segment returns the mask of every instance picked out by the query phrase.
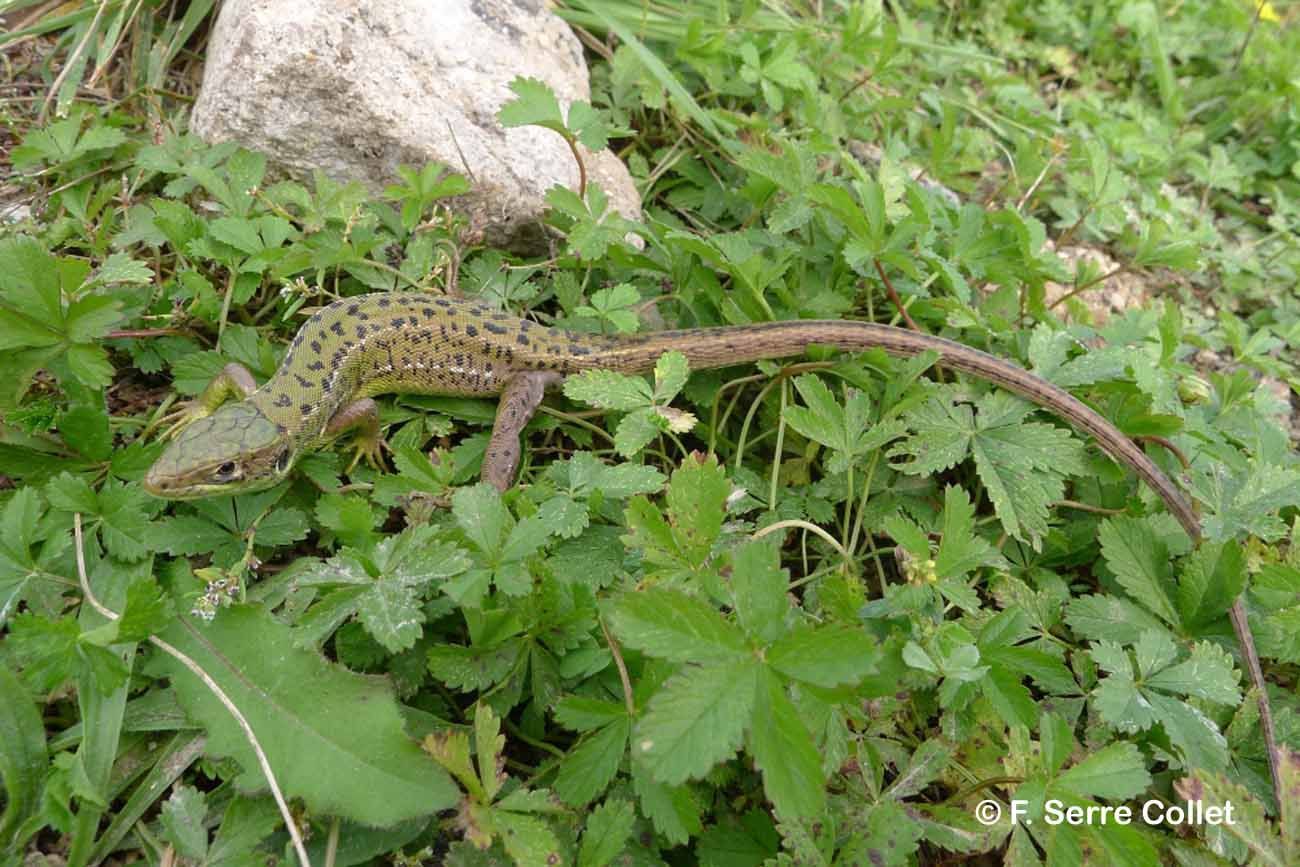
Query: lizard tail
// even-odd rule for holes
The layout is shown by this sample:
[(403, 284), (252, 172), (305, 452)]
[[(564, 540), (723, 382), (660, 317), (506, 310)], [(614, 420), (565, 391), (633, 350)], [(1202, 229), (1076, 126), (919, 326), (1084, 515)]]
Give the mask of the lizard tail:
[(1010, 362), (956, 342), (900, 328), (872, 323), (837, 320), (805, 320), (730, 327), (667, 331), (631, 338), (577, 359), (577, 369), (611, 369), (630, 373), (648, 371), (663, 353), (675, 350), (684, 353), (693, 369), (713, 368), (803, 354), (810, 345), (822, 345), (857, 352), (878, 348), (895, 356), (910, 357), (932, 350), (938, 353), (940, 365), (995, 383), (1063, 417), (1072, 426), (1092, 436), (1112, 458), (1134, 470), (1160, 497), (1194, 541), (1201, 537), (1200, 518), (1178, 488), (1139, 447), (1103, 416), (1064, 390)]

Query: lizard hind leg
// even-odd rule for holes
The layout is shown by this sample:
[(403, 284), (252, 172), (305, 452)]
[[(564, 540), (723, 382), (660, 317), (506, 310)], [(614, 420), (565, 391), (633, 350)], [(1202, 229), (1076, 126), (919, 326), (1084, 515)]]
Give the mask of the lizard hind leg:
[(377, 404), (371, 398), (361, 398), (342, 407), (330, 418), (324, 430), (324, 437), (331, 440), (350, 432), (354, 433), (354, 456), (346, 471), (350, 472), (363, 457), (371, 467), (380, 471), (383, 467), (382, 455), (387, 446), (382, 437)]
[(512, 485), (521, 455), (520, 435), (544, 398), (546, 388), (560, 381), (563, 376), (553, 371), (532, 371), (517, 374), (508, 381), (502, 393), (490, 439), (483, 459), (481, 479), (502, 492)]
[(162, 439), (169, 439), (197, 420), (209, 416), (230, 400), (244, 400), (257, 390), (257, 384), (251, 372), (241, 364), (231, 362), (225, 365), (198, 396), (183, 403), (179, 408), (162, 419), (163, 423), (171, 422), (170, 426), (162, 435)]

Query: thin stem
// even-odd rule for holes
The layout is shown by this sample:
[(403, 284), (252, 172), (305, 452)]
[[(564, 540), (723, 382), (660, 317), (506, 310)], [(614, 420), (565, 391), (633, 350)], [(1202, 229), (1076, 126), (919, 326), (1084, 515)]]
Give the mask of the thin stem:
[(98, 24), (109, 4), (109, 0), (101, 0), (92, 20), (76, 45), (73, 51), (64, 62), (61, 71), (51, 86), (42, 105), (39, 115), (39, 121), (43, 124), (51, 101), (55, 100), (69, 74), (78, 67), (78, 61), (85, 50), (92, 36), (96, 32)]
[(785, 424), (785, 414), (788, 396), (788, 380), (784, 379), (781, 382), (780, 397), (780, 409), (778, 418), (777, 437), (775, 445), (768, 504), (769, 509), (775, 511), (777, 503), (779, 475), (782, 459)]
[(603, 619), (598, 614), (597, 619), (614, 661), (620, 677), (627, 711), (630, 718), (635, 718), (636, 714), (634, 695), (627, 668), (622, 656), (618, 643), (613, 637)]
[(1076, 287), (1055, 300), (1048, 306), (1049, 310), (1054, 309), (1069, 299), (1074, 297), (1101, 283), (1129, 270), (1128, 264), (1123, 264), (1088, 282)]
[(751, 539), (757, 540), (777, 530), (795, 527), (811, 532), (817, 535), (833, 547), (847, 563), (849, 555), (841, 543), (823, 528), (806, 521), (792, 519), (776, 522), (757, 531), (751, 535)]
[(888, 296), (910, 329), (918, 332), (922, 330), (911, 317), (906, 307), (884, 271), (879, 259), (873, 259), (873, 264), (885, 287)]

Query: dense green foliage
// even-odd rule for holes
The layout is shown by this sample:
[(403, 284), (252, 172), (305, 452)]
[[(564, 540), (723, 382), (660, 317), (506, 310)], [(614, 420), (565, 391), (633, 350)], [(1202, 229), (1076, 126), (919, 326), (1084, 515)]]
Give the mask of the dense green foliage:
[[(168, 75), (183, 75), (210, 3), (174, 21), (129, 14), (135, 3), (87, 4), (3, 37), (59, 39), (47, 65), (8, 71), (52, 90), (47, 120), (38, 101), (0, 101), (14, 173), (0, 215), (0, 861), (46, 851), (77, 867), (120, 853), (206, 864), (249, 864), (295, 855), (246, 732), (170, 647), (197, 663), (240, 710), (265, 751), (315, 863), (728, 865), (933, 863), (985, 852), (1018, 864), (1298, 863), (1300, 758), (1285, 761), (1286, 804), (1274, 803), (1257, 712), (1225, 611), (1245, 592), (1282, 743), (1300, 750), (1300, 457), (1287, 427), (1300, 393), (1300, 33), (1236, 0), (1091, 4), (1002, 0), (974, 5), (571, 3), (563, 14), (614, 49), (593, 58), (593, 104), (562, 111), (539, 82), (520, 82), (501, 119), (618, 150), (644, 191), (644, 221), (617, 218), (599, 188), (551, 191), (554, 256), (529, 259), (479, 247), (444, 206), (467, 182), (437, 166), (408, 168), (382, 196), (319, 176), (304, 183), (274, 179), (261, 155), (192, 138)], [(1015, 360), (1090, 402), (1147, 449), (1198, 500), (1207, 542), (1195, 549), (1150, 491), (1051, 416), (993, 387), (873, 353), (693, 374), (671, 353), (648, 379), (596, 373), (572, 379), (529, 428), (521, 485), (502, 496), (475, 482), (494, 408), (488, 401), (400, 397), (381, 401), (392, 466), (348, 472), (343, 452), (312, 455), (287, 485), (243, 497), (165, 504), (139, 487), (172, 412), (230, 360), (269, 377), (306, 311), (339, 297), (377, 290), (454, 290), (545, 323), (605, 333), (819, 316), (902, 322), (883, 277), (920, 327)], [(1087, 804), (1234, 803), (1236, 825), (1179, 827), (1167, 822), (1075, 826), (976, 820), (980, 801)], [(1085, 299), (1115, 275), (1055, 254), (1048, 241), (1104, 249), (1144, 290), (1136, 305), (1101, 322)], [(84, 578), (111, 621), (83, 594), (72, 531), (84, 523)], [(102, 71), (111, 99), (79, 98), (75, 82)]]

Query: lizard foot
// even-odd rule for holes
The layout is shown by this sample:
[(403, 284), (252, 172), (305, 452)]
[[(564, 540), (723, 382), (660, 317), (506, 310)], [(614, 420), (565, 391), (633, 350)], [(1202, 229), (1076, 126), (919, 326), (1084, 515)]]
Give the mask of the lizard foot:
[(391, 448), (382, 437), (377, 434), (372, 435), (367, 432), (361, 432), (355, 436), (353, 444), (354, 454), (347, 468), (347, 473), (351, 473), (362, 459), (373, 469), (380, 472), (385, 471), (384, 452), (390, 452)]

